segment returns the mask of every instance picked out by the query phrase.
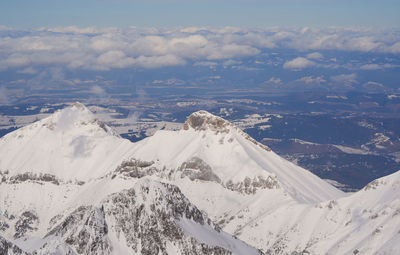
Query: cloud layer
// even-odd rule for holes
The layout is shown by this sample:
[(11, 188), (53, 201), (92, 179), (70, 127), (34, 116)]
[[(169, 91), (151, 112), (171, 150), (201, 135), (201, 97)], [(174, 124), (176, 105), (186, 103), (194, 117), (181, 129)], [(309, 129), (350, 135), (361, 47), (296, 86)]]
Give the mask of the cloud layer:
[[(283, 68), (294, 69), (300, 69), (314, 65), (314, 60), (321, 60), (324, 56), (316, 50), (329, 50), (371, 52), (394, 54), (400, 54), (400, 32), (390, 29), (344, 28), (312, 28), (290, 29), (273, 28), (255, 29), (227, 27), (217, 29), (200, 27), (169, 29), (143, 28), (132, 27), (128, 29), (110, 28), (88, 28), (68, 27), (46, 28), (35, 30), (17, 30), (1, 26), (0, 31), (0, 70), (15, 69), (22, 73), (29, 74), (35, 73), (37, 67), (50, 65), (75, 70), (106, 70), (126, 68), (156, 68), (168, 66), (180, 66), (189, 63), (211, 63), (215, 61), (235, 61), (260, 54), (266, 49), (292, 49), (309, 52), (307, 58), (297, 57), (285, 63)], [(374, 65), (362, 67), (366, 70), (377, 69)]]

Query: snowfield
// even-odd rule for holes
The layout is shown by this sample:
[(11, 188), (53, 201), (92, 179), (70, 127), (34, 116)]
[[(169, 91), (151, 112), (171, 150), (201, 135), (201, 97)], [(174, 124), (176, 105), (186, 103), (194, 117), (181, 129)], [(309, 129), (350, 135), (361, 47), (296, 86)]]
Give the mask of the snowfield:
[(396, 254), (400, 249), (400, 172), (374, 181), (357, 193), (345, 194), (306, 170), (280, 157), (264, 145), (260, 144), (231, 123), (204, 111), (195, 112), (189, 117), (180, 131), (158, 131), (154, 135), (136, 143), (121, 138), (83, 105), (77, 103), (46, 118), (10, 133), (0, 139), (0, 254), (121, 254), (383, 254)]

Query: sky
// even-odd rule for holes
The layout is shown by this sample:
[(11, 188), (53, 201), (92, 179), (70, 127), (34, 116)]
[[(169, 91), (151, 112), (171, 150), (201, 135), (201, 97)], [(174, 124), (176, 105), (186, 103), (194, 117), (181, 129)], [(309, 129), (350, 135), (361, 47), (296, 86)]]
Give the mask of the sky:
[(297, 26), (357, 26), (396, 27), (400, 26), (400, 1), (396, 0), (246, 0), (204, 0), (200, 1), (190, 0), (149, 0), (145, 1), (133, 0), (2, 0), (0, 4), (0, 25), (19, 28), (30, 28), (62, 26), (69, 26), (73, 25), (83, 27), (89, 26), (104, 27), (111, 26), (115, 27), (144, 26), (166, 27), (211, 26), (219, 27), (224, 26), (244, 26), (248, 27), (281, 26), (286, 27)]
[(150, 0), (146, 1), (130, 0), (0, 0), (0, 103), (17, 101), (24, 95), (30, 96), (38, 91), (64, 89), (68, 91), (87, 89), (98, 95), (112, 90), (120, 93), (120, 88), (155, 87), (165, 86), (174, 88), (207, 86), (212, 88), (220, 86), (257, 87), (292, 90), (308, 88), (329, 89), (337, 91), (357, 89), (372, 91), (400, 91), (400, 0), (241, 0)]

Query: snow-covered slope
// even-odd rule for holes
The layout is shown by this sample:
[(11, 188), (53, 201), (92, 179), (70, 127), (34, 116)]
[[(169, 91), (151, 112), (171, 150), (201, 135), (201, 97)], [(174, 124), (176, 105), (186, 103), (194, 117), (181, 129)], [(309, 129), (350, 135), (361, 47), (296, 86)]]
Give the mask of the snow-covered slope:
[[(242, 228), (239, 238), (271, 254), (289, 254), (294, 251), (300, 254), (398, 254), (400, 247), (400, 171), (389, 176), (376, 180), (368, 185), (362, 190), (349, 196), (312, 205), (305, 205), (295, 204), (279, 206), (273, 210), (252, 219), (251, 224)], [(224, 229), (228, 231), (230, 227), (225, 225)]]
[(229, 122), (203, 111), (190, 114), (181, 131), (161, 131), (135, 144), (121, 138), (108, 127), (96, 119), (94, 115), (81, 104), (75, 104), (40, 121), (11, 133), (0, 139), (0, 242), (7, 246), (7, 254), (28, 252), (70, 254), (151, 254), (163, 252), (171, 254), (257, 254), (255, 247), (268, 254), (308, 253), (313, 254), (394, 254), (399, 249), (400, 189), (400, 173), (377, 180), (363, 190), (348, 196), (307, 171), (281, 158), (267, 147), (260, 144)]
[(268, 188), (280, 188), (300, 202), (314, 203), (343, 196), (343, 193), (311, 173), (292, 163), (282, 158), (265, 146), (257, 142), (231, 123), (204, 111), (198, 111), (189, 116), (181, 131), (158, 131), (155, 135), (137, 143), (132, 157), (143, 160), (156, 162), (164, 167), (172, 169), (178, 169), (184, 164), (195, 165), (196, 158), (210, 167), (208, 175), (228, 187), (244, 189), (246, 193), (253, 193), (253, 190)]
[(42, 174), (49, 174), (64, 181), (85, 181), (102, 176), (108, 171), (116, 166), (127, 151), (132, 145), (129, 141), (121, 138), (111, 130), (108, 126), (96, 119), (94, 115), (82, 104), (77, 103), (65, 109), (61, 110), (46, 118), (8, 134), (0, 139), (0, 170), (4, 172), (7, 171), (10, 176), (21, 175), (25, 173)]
[[(40, 254), (79, 254), (189, 254), (255, 254), (261, 254), (258, 250), (224, 232), (191, 203), (176, 186), (143, 178), (131, 184), (131, 188), (114, 193), (108, 195), (100, 201), (77, 206), (72, 210), (67, 210), (62, 214), (58, 214), (50, 221), (51, 225), (41, 238), (31, 238), (21, 237), (12, 243), (0, 239), (9, 249), (21, 249), (26, 252)], [(27, 220), (26, 225), (32, 226), (31, 222)]]

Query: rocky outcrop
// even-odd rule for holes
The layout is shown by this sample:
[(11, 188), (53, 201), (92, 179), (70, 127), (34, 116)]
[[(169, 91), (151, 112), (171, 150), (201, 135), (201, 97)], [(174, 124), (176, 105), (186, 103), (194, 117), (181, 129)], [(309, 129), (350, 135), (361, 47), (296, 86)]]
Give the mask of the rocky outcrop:
[(207, 224), (219, 232), (219, 227), (215, 225), (206, 217), (193, 205), (187, 199), (176, 186), (168, 184), (153, 182), (145, 180), (132, 189), (113, 195), (104, 202), (104, 206), (107, 218), (115, 221), (115, 225), (111, 226), (112, 230), (120, 237), (124, 236), (127, 244), (134, 252), (142, 254), (167, 254), (167, 244), (174, 246), (185, 254), (230, 254), (230, 252), (220, 247), (211, 247), (197, 242), (194, 238), (187, 235), (178, 225), (176, 221), (184, 217), (202, 225)]
[(155, 162), (150, 162), (133, 159), (123, 161), (117, 168), (114, 172), (115, 172), (111, 178), (115, 178), (116, 174), (121, 174), (122, 176), (136, 178), (141, 178), (145, 176), (150, 176), (160, 172), (160, 170), (155, 167), (151, 167), (154, 163)]
[(15, 225), (15, 232), (14, 236), (15, 238), (19, 238), (32, 231), (36, 231), (39, 224), (39, 219), (35, 211), (24, 211), (20, 216), (16, 222)]
[(111, 244), (109, 239), (107, 238), (108, 228), (105, 218), (103, 207), (81, 206), (74, 211), (59, 224), (48, 233), (45, 238), (52, 239), (58, 238), (64, 241), (67, 245), (72, 247), (80, 254), (110, 254), (111, 250)]
[(229, 133), (229, 129), (228, 128), (231, 124), (227, 121), (219, 117), (213, 115), (205, 111), (199, 111), (194, 113), (189, 116), (184, 124), (184, 129), (188, 131), (189, 127), (194, 129), (198, 131), (209, 130), (213, 131), (217, 133)]
[(257, 176), (252, 179), (248, 177), (246, 177), (243, 181), (239, 182), (228, 181), (225, 185), (225, 187), (233, 191), (234, 191), (247, 194), (255, 194), (257, 190), (264, 189), (276, 189), (280, 188), (279, 183), (276, 177), (268, 176), (269, 177)]
[(125, 178), (142, 178), (146, 176), (156, 176), (163, 179), (172, 180), (175, 178), (188, 178), (192, 181), (196, 181), (196, 180), (208, 182), (215, 182), (230, 190), (245, 194), (255, 194), (257, 190), (266, 189), (275, 189), (280, 188), (280, 186), (276, 176), (259, 176), (252, 178), (246, 177), (243, 181), (234, 182), (231, 180), (224, 182), (214, 173), (210, 165), (208, 165), (205, 161), (198, 157), (193, 157), (182, 163), (182, 165), (176, 169), (158, 168), (155, 165), (153, 161), (143, 161), (132, 159), (123, 162), (113, 173), (112, 178), (114, 178), (118, 175), (122, 176)]
[[(239, 128), (225, 119), (218, 117), (206, 111), (202, 110), (190, 115), (185, 122), (183, 128), (185, 130), (193, 129), (197, 131), (204, 131), (209, 130), (215, 133), (215, 134), (224, 133), (228, 134), (233, 130), (241, 135), (246, 139), (258, 146), (264, 149), (264, 150), (271, 151), (271, 149), (265, 145), (259, 143), (254, 139), (244, 132)], [(231, 142), (233, 138), (229, 138), (228, 142)]]
[(125, 251), (129, 250), (131, 254), (172, 254), (171, 249), (182, 254), (232, 254), (228, 249), (199, 242), (195, 237), (191, 236), (182, 229), (178, 223), (183, 219), (208, 228), (217, 233), (221, 234), (221, 229), (207, 217), (183, 195), (179, 188), (173, 185), (157, 182), (142, 177), (131, 189), (110, 195), (97, 206), (81, 206), (62, 219), (58, 223), (45, 237), (46, 242), (41, 248), (37, 250), (38, 254), (44, 254), (58, 248), (63, 245), (64, 254), (72, 254), (73, 250), (80, 254), (113, 254), (119, 250), (122, 243)]
[(83, 185), (84, 183), (83, 181), (79, 181), (75, 180), (64, 181), (58, 178), (54, 175), (45, 173), (41, 173), (37, 174), (37, 173), (28, 172), (17, 174), (10, 176), (8, 171), (1, 172), (0, 170), (0, 184), (2, 183), (13, 184), (17, 184), (25, 182), (30, 182), (38, 184), (51, 183), (55, 185), (66, 184), (70, 184)]
[(195, 180), (210, 181), (214, 182), (221, 183), (221, 179), (215, 174), (213, 173), (212, 169), (206, 162), (201, 159), (197, 157), (194, 157), (188, 160), (189, 161), (184, 162), (178, 170), (182, 172), (181, 177), (181, 178), (188, 177), (191, 181)]

